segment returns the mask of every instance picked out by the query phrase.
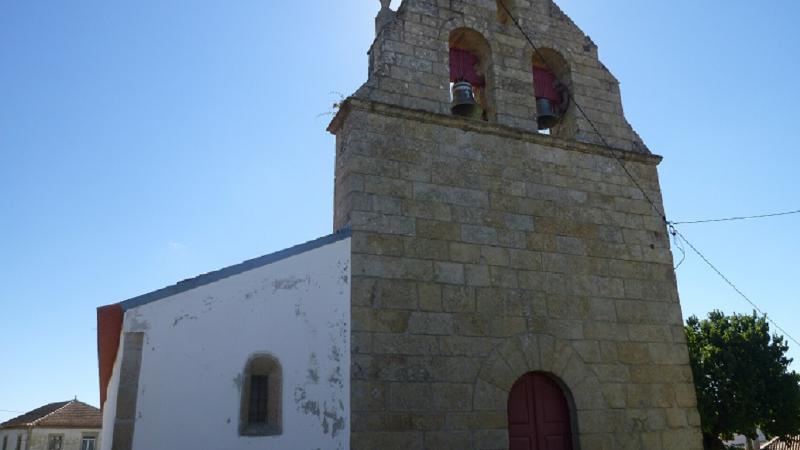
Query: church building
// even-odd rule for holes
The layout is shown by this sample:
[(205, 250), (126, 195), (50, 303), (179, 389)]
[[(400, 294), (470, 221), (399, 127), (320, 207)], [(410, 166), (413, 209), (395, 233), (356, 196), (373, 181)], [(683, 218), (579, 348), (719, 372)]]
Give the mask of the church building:
[(598, 47), (550, 0), (404, 0), (395, 12), (382, 0), (365, 85), (342, 103), (328, 129), (336, 138), (333, 234), (98, 310), (98, 343), (104, 450), (226, 449), (323, 450), (702, 450), (700, 425), (657, 169), (662, 158), (651, 152), (624, 117), (618, 81), (598, 59)]

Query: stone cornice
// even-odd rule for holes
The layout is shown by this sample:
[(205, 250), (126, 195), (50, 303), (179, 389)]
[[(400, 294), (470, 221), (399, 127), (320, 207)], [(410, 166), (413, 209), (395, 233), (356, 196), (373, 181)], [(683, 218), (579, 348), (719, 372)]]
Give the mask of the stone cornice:
[(454, 128), (459, 128), (467, 131), (494, 135), (507, 138), (584, 153), (593, 154), (652, 165), (659, 165), (663, 158), (659, 155), (632, 152), (627, 150), (615, 149), (593, 144), (564, 139), (542, 134), (528, 132), (499, 124), (407, 108), (398, 106), (354, 97), (350, 97), (343, 102), (326, 130), (335, 135), (353, 110), (369, 112), (397, 118), (416, 121)]

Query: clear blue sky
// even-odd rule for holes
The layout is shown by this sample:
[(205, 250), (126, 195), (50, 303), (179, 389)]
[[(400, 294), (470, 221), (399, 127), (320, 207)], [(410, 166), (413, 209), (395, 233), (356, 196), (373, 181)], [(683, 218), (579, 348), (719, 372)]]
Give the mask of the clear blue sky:
[[(74, 397), (98, 404), (95, 308), (331, 232), (334, 140), (324, 131), (329, 117), (319, 118), (339, 96), (331, 92), (351, 93), (364, 81), (378, 0), (296, 1), (145, 0), (136, 2), (7, 0), (0, 3), (0, 359), (0, 410), (25, 411), (45, 403)], [(636, 0), (561, 0), (560, 5), (599, 45), (602, 60), (621, 81), (627, 116), (654, 152), (666, 156), (660, 170), (668, 214), (674, 220), (758, 213), (800, 208), (797, 90), (800, 4), (792, 1), (694, 0), (655, 2)], [(681, 227), (687, 236), (790, 332), (800, 339), (797, 294), (800, 216), (746, 223)], [(711, 309), (746, 312), (752, 309), (692, 255), (678, 271), (685, 314), (704, 314)], [(16, 414), (0, 411), (0, 422)]]

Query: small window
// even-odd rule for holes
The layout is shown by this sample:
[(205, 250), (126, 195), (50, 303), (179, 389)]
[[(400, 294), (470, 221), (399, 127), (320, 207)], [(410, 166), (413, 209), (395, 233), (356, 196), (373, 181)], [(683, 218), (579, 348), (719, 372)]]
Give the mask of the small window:
[(15, 450), (22, 450), (22, 435), (18, 435), (17, 438)]
[(3, 439), (2, 450), (7, 450), (8, 440), (8, 436), (4, 436)]
[(87, 435), (83, 435), (80, 450), (96, 450), (96, 436), (92, 435), (91, 436)]
[(56, 435), (52, 434), (48, 436), (48, 450), (62, 450), (63, 444), (63, 435)]
[(281, 367), (277, 359), (268, 355), (258, 355), (252, 357), (245, 368), (243, 380), (240, 419), (240, 436), (266, 436), (282, 434), (282, 378)]

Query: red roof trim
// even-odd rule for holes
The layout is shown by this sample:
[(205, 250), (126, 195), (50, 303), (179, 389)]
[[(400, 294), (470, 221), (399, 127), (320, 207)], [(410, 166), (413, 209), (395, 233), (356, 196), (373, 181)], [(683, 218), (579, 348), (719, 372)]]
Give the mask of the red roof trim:
[(101, 411), (104, 407), (107, 394), (108, 385), (110, 381), (119, 348), (120, 338), (122, 330), (124, 311), (119, 304), (97, 308), (97, 332), (100, 393), (100, 403)]

